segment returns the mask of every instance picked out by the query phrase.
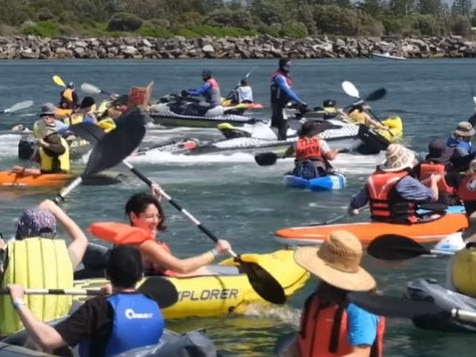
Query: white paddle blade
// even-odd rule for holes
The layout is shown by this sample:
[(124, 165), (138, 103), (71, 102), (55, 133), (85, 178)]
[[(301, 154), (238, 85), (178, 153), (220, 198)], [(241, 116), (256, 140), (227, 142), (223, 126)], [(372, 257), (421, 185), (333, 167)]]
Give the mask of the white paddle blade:
[(347, 95), (354, 98), (360, 98), (360, 95), (358, 90), (354, 85), (354, 84), (348, 81), (344, 81), (343, 83), (342, 81), (342, 88)]
[(14, 112), (21, 110), (26, 109), (32, 106), (34, 102), (30, 100), (28, 101), (20, 102), (5, 110), (4, 111), (5, 113), (9, 113)]
[(473, 100), (476, 106), (476, 96), (473, 96)]
[(446, 237), (443, 239), (437, 244), (435, 246), (432, 250), (433, 251), (441, 252), (441, 254), (448, 253), (454, 253), (464, 248), (465, 247), (465, 243), (462, 237), (462, 233), (461, 232), (458, 232), (451, 234)]
[(83, 92), (87, 94), (99, 94), (101, 93), (101, 89), (91, 84), (87, 83), (82, 83), (80, 87)]

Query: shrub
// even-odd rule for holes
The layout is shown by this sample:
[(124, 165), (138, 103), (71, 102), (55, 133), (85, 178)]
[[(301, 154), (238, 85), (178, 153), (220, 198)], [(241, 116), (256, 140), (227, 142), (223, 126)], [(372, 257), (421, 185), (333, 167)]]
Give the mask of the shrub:
[(308, 34), (306, 26), (301, 22), (293, 21), (292, 21), (285, 24), (279, 33), (283, 36), (294, 38), (303, 38), (307, 36)]
[(26, 35), (34, 35), (44, 37), (57, 37), (59, 33), (59, 26), (57, 23), (48, 21), (40, 21), (34, 26), (27, 26), (23, 28), (22, 33)]
[(124, 13), (116, 13), (111, 19), (108, 24), (107, 31), (120, 31), (131, 32), (136, 31), (142, 27), (143, 21), (137, 16), (132, 14)]

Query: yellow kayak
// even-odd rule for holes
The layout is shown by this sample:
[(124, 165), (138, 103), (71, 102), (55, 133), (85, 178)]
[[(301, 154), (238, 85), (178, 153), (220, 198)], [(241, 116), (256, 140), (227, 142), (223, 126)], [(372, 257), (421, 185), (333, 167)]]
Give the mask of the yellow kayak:
[[(207, 317), (223, 315), (231, 312), (239, 314), (245, 313), (249, 304), (269, 305), (254, 291), (249, 283), (247, 275), (240, 273), (234, 260), (230, 258), (217, 265), (208, 267), (217, 275), (200, 276), (179, 278), (173, 277), (163, 277), (174, 285), (179, 293), (179, 299), (177, 303), (162, 310), (165, 318)], [(267, 254), (245, 254), (240, 257), (247, 262), (256, 262), (273, 276), (281, 285), (284, 289), (286, 296), (290, 296), (302, 288), (309, 277), (309, 273), (296, 264), (293, 257), (294, 250), (283, 249)], [(80, 280), (75, 281), (75, 288), (81, 289), (99, 287), (106, 283), (105, 278), (96, 278), (92, 279)]]
[[(403, 134), (403, 124), (402, 119), (398, 116), (391, 116), (382, 121), (382, 123), (388, 130), (382, 129), (375, 129), (374, 131), (384, 138), (390, 143), (393, 143), (398, 141), (402, 138)], [(350, 115), (345, 117), (346, 120), (353, 123), (363, 123), (360, 121), (355, 119), (357, 116)]]

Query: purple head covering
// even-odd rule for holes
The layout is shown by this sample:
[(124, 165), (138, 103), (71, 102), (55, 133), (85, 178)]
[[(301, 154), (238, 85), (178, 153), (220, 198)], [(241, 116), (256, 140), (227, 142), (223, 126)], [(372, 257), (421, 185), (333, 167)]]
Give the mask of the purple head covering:
[(20, 240), (29, 237), (33, 237), (54, 238), (56, 235), (56, 218), (50, 211), (37, 208), (25, 210), (17, 223), (17, 226), (15, 239)]

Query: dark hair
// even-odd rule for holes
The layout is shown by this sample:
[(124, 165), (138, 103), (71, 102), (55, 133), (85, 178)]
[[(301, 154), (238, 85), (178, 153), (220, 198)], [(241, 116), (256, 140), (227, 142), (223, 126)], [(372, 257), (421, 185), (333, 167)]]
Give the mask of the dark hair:
[(164, 223), (165, 221), (165, 215), (162, 207), (158, 199), (151, 195), (147, 193), (137, 193), (130, 197), (125, 206), (125, 214), (129, 217), (131, 212), (138, 215), (144, 212), (150, 204), (153, 204), (157, 209), (159, 213), (160, 219), (157, 228), (160, 231), (164, 231), (166, 227)]
[(341, 289), (329, 284), (324, 281), (320, 280), (316, 293), (320, 303), (322, 307), (331, 306), (335, 304), (339, 305), (343, 305), (346, 303), (348, 291)]
[(106, 274), (112, 285), (116, 287), (127, 288), (133, 288), (142, 277), (143, 273), (143, 267), (141, 255), (137, 248), (125, 245), (114, 246), (110, 252), (106, 267)]

